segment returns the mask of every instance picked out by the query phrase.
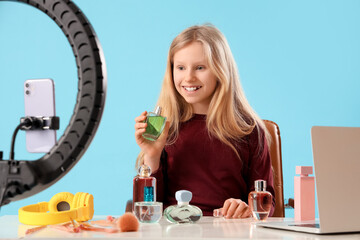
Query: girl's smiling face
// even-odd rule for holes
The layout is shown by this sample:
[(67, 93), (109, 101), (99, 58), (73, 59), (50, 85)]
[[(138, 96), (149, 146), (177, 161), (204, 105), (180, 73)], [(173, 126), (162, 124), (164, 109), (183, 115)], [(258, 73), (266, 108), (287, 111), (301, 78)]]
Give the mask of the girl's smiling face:
[(217, 79), (216, 77), (208, 66), (204, 49), (202, 43), (198, 42), (192, 42), (179, 50), (174, 54), (173, 61), (173, 72), (174, 84), (179, 94), (184, 98), (186, 102), (192, 105), (195, 114), (207, 114), (208, 108), (217, 85)]

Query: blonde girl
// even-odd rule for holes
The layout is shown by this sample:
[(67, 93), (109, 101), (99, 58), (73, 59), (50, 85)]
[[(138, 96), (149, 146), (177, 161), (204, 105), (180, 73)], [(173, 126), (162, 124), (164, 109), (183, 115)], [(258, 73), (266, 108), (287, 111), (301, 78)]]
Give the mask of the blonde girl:
[[(190, 190), (193, 194), (192, 204), (200, 207), (205, 215), (212, 215), (214, 209), (219, 209), (226, 218), (240, 218), (249, 217), (251, 213), (247, 204), (248, 193), (254, 189), (254, 180), (263, 179), (268, 183), (268, 189), (274, 196), (273, 181), (266, 129), (262, 121), (251, 107), (246, 98), (240, 83), (237, 67), (226, 39), (220, 31), (212, 25), (191, 26), (180, 33), (173, 41), (169, 50), (165, 75), (160, 95), (157, 104), (162, 107), (162, 115), (168, 119), (163, 132), (159, 139), (154, 142), (148, 141), (142, 137), (147, 125), (144, 121), (148, 112), (143, 113), (135, 119), (135, 139), (141, 150), (137, 162), (137, 166), (144, 163), (151, 167), (153, 174), (157, 179), (158, 200), (163, 201), (165, 206), (176, 203), (175, 192), (179, 190)], [(270, 214), (274, 211), (275, 202), (273, 202), (273, 208)]]

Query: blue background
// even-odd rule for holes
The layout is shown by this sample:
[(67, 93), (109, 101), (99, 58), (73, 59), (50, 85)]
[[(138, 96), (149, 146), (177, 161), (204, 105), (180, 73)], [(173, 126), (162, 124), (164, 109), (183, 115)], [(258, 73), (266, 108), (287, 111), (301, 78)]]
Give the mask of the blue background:
[[(104, 51), (108, 74), (108, 85), (105, 109), (99, 129), (92, 143), (77, 165), (63, 178), (45, 191), (26, 199), (12, 203), (1, 208), (1, 215), (16, 214), (19, 207), (30, 204), (49, 200), (54, 194), (64, 191), (75, 193), (80, 191), (92, 193), (95, 199), (95, 215), (118, 215), (124, 213), (126, 201), (132, 197), (132, 180), (136, 173), (134, 166), (139, 149), (134, 140), (134, 118), (145, 110), (152, 110), (156, 102), (164, 74), (168, 49), (173, 38), (186, 27), (210, 22), (217, 26), (227, 38), (239, 68), (242, 83), (249, 102), (262, 118), (276, 121), (281, 129), (285, 199), (293, 196), (293, 180), (296, 165), (313, 165), (311, 148), (310, 129), (312, 125), (345, 126), (359, 126), (360, 112), (359, 90), (360, 86), (360, 34), (359, 30), (360, 16), (360, 1), (341, 1), (232, 1), (186, 0), (180, 1), (75, 0), (95, 29)], [(11, 2), (0, 2), (0, 104), (1, 108), (0, 129), (0, 150), (4, 151), (4, 157), (8, 159), (12, 132), (24, 114), (23, 83), (28, 78), (54, 78), (56, 91), (56, 110), (61, 119), (59, 138), (69, 122), (76, 101), (77, 77), (75, 61), (70, 46), (61, 30), (50, 18), (40, 11), (27, 5)], [(27, 153), (25, 149), (25, 132), (19, 132), (16, 144), (16, 159), (37, 159), (43, 155)], [(294, 212), (286, 210), (286, 216), (291, 217)]]

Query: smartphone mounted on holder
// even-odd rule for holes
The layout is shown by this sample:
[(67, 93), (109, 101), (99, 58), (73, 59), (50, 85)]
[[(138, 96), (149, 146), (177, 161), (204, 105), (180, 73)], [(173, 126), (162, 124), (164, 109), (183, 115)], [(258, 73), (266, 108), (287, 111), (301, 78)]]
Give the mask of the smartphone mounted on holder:
[[(25, 81), (24, 86), (25, 113), (25, 117), (34, 117), (44, 122), (46, 126), (52, 125), (52, 120), (55, 119), (55, 98), (54, 83), (52, 79), (31, 79)], [(45, 153), (49, 152), (51, 148), (55, 145), (56, 141), (56, 131), (51, 128), (45, 127), (44, 128), (35, 130), (31, 129), (26, 130), (26, 147), (28, 152), (35, 153)]]

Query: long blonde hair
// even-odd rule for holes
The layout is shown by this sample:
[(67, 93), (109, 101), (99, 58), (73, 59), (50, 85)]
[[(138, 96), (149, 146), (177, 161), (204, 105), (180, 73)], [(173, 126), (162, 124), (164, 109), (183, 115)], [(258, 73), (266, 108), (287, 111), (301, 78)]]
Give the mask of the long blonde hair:
[[(176, 52), (194, 41), (202, 43), (206, 56), (209, 67), (218, 79), (218, 83), (215, 91), (209, 106), (206, 121), (208, 131), (210, 135), (215, 137), (233, 149), (239, 158), (240, 157), (234, 145), (237, 142), (243, 137), (250, 134), (255, 127), (260, 128), (264, 131), (268, 142), (270, 137), (263, 122), (249, 104), (242, 89), (236, 64), (229, 46), (225, 37), (217, 28), (212, 25), (206, 24), (207, 25), (193, 26), (188, 28), (183, 31), (173, 40), (168, 53), (167, 65), (162, 87), (157, 105), (162, 107), (162, 114), (170, 122), (170, 126), (167, 144), (171, 144), (175, 142), (178, 136), (179, 132), (180, 123), (188, 120), (193, 116), (193, 112), (192, 108), (176, 90), (173, 79), (173, 59)], [(137, 162), (137, 166), (142, 163), (144, 154), (140, 153)], [(264, 146), (259, 133), (259, 147)]]

